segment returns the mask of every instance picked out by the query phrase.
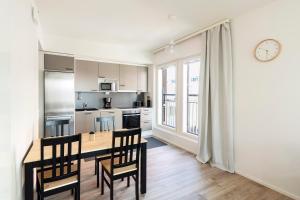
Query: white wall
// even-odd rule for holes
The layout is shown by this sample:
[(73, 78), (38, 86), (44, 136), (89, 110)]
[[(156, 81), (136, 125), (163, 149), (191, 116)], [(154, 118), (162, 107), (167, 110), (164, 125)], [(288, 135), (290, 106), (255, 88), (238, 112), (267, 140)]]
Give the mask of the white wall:
[(13, 192), (11, 191), (13, 172), (13, 159), (11, 158), (12, 146), (12, 142), (10, 132), (10, 125), (9, 98), (10, 92), (7, 84), (10, 80), (8, 74), (9, 74), (10, 56), (10, 31), (1, 31), (4, 30), (9, 30), (10, 28), (9, 19), (11, 6), (9, 1), (5, 2), (1, 1), (0, 4), (0, 22), (1, 26), (0, 43), (0, 88), (0, 133), (1, 140), (0, 141), (0, 178), (1, 176), (0, 185), (0, 199), (12, 199)]
[[(280, 0), (261, 8), (250, 12), (233, 20), (234, 64), (234, 79), (235, 95), (234, 101), (235, 109), (235, 164), (237, 172), (289, 195), (300, 200), (300, 92), (299, 88), (300, 84), (300, 53), (299, 49), (300, 45), (300, 11), (300, 0)], [(279, 40), (282, 45), (282, 54), (275, 60), (268, 63), (261, 63), (255, 60), (253, 56), (253, 50), (256, 44), (266, 38), (274, 38)]]
[(43, 50), (47, 51), (51, 51), (65, 53), (73, 54), (76, 56), (88, 59), (93, 59), (100, 60), (104, 62), (111, 62), (133, 64), (148, 64), (152, 63), (151, 60), (152, 56), (150, 52), (146, 51), (141, 51), (140, 49), (133, 46), (131, 47), (127, 46), (115, 45), (100, 43), (102, 44), (89, 41), (82, 40), (71, 38), (49, 35), (44, 35), (44, 41)]
[[(24, 185), (22, 161), (27, 150), (33, 139), (37, 137), (38, 133), (38, 42), (37, 29), (31, 19), (31, 0), (7, 0), (6, 2), (2, 1), (2, 3), (6, 3), (6, 7), (1, 7), (8, 10), (2, 18), (6, 19), (7, 28), (0, 32), (7, 36), (2, 39), (8, 43), (1, 50), (1, 55), (0, 59), (1, 67), (1, 121), (2, 124), (4, 119), (5, 132), (2, 132), (3, 127), (1, 123), (1, 148), (2, 148), (2, 141), (7, 149), (2, 149), (0, 158), (1, 164), (0, 199), (22, 199)], [(7, 164), (3, 168), (3, 163)]]

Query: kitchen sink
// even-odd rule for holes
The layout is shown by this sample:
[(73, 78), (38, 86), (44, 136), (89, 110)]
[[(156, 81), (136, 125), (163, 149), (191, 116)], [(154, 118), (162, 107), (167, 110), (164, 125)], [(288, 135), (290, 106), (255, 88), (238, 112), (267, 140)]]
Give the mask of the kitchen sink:
[(96, 108), (77, 108), (79, 109), (75, 109), (75, 111), (94, 111), (99, 109)]

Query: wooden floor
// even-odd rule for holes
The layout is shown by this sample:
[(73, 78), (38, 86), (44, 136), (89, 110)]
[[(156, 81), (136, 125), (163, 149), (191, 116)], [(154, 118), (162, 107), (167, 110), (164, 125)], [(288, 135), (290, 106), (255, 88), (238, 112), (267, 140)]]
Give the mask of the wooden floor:
[[(148, 150), (148, 179), (147, 194), (139, 199), (152, 200), (204, 200), (209, 199), (232, 200), (284, 200), (291, 199), (238, 175), (225, 172), (197, 162), (193, 155), (175, 147), (169, 145)], [(83, 160), (82, 165), (81, 196), (81, 200), (109, 200), (109, 190), (105, 186), (105, 193), (102, 197), (100, 194), (100, 189), (96, 188), (96, 176), (94, 176), (94, 161), (84, 162)], [(115, 200), (131, 200), (135, 199), (134, 187), (133, 180), (131, 187), (126, 188), (126, 181), (115, 181)], [(73, 199), (69, 192), (66, 192), (47, 199), (58, 200), (65, 199), (69, 200)]]

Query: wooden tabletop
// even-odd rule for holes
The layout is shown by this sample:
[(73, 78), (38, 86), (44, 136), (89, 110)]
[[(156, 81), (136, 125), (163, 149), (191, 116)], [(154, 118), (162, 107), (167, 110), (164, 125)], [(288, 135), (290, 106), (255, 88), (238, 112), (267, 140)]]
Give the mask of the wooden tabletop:
[[(86, 153), (95, 151), (111, 149), (112, 147), (112, 132), (96, 132), (94, 136), (89, 134), (90, 133), (83, 133), (82, 136), (82, 146), (81, 151), (82, 153)], [(37, 161), (40, 161), (40, 139), (38, 139), (33, 141), (33, 144), (27, 154), (23, 162), (24, 163), (29, 163)], [(48, 148), (50, 149), (45, 149), (45, 159), (50, 159), (52, 155), (51, 147)], [(76, 146), (72, 146), (72, 150), (75, 155), (78, 151), (75, 142), (74, 144)], [(141, 142), (141, 143), (145, 143), (148, 141), (143, 138), (142, 137)], [(59, 146), (56, 147), (59, 148)]]

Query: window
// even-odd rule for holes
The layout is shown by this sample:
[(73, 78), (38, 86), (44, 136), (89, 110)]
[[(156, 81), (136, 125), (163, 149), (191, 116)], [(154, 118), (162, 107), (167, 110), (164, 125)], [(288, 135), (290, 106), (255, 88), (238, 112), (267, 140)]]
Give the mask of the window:
[(186, 105), (185, 111), (185, 115), (184, 119), (186, 126), (186, 132), (191, 134), (198, 135), (199, 134), (198, 125), (198, 100), (199, 88), (200, 64), (200, 60), (195, 60), (195, 59), (184, 63), (184, 78), (186, 91), (184, 91), (185, 100), (184, 101), (184, 105)]
[(176, 66), (174, 65), (169, 65), (168, 67), (162, 68), (158, 71), (158, 77), (159, 85), (158, 92), (160, 92), (161, 90), (159, 101), (159, 108), (160, 112), (159, 121), (161, 124), (169, 127), (174, 128), (176, 127)]

